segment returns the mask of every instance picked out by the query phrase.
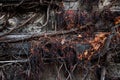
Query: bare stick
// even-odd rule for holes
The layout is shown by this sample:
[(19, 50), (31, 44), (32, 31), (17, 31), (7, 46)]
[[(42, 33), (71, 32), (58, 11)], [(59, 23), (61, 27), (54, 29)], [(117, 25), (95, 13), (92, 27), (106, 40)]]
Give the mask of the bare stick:
[(8, 63), (6, 64), (5, 64), (1, 66), (0, 67), (1, 68), (5, 67), (6, 66), (14, 64), (12, 63)]
[(55, 80), (59, 79), (60, 75), (61, 74), (59, 74), (63, 66), (63, 65), (62, 63), (60, 67), (59, 67), (57, 79)]
[(30, 60), (28, 59), (25, 59), (21, 60), (14, 60), (4, 61), (0, 61), (0, 63), (13, 63), (24, 62), (28, 62)]
[(103, 67), (101, 73), (101, 80), (105, 80), (105, 77), (106, 71), (105, 67)]
[(86, 67), (87, 72), (83, 78), (82, 80), (86, 80), (87, 77), (89, 73), (89, 71)]
[[(73, 73), (73, 72), (76, 68), (78, 64), (76, 63), (73, 68), (71, 73)], [(68, 80), (70, 78), (70, 74), (69, 74), (66, 80)]]

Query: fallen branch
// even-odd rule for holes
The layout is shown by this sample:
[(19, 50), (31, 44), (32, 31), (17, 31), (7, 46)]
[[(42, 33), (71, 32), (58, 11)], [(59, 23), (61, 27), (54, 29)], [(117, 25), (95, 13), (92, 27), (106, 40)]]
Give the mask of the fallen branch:
[(15, 37), (13, 36), (14, 37), (10, 37), (10, 35), (0, 38), (0, 42), (16, 42), (26, 40), (30, 40), (30, 39), (42, 37), (47, 36), (51, 36), (62, 35), (71, 33), (79, 30), (80, 29), (71, 29), (73, 30), (60, 31), (54, 31), (47, 33), (36, 34), (28, 35), (22, 35), (24, 36), (20, 35), (22, 36), (20, 37), (16, 35)]

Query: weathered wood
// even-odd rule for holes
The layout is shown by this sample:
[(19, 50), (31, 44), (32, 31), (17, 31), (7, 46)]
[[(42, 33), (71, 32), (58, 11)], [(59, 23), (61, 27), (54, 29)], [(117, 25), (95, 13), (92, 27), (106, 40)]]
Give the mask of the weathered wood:
[(20, 35), (16, 36), (18, 35), (8, 35), (1, 38), (0, 37), (0, 42), (14, 42), (26, 40), (30, 39), (43, 37), (46, 36), (50, 36), (63, 35), (75, 32), (79, 30), (80, 29), (71, 29), (73, 30), (59, 31), (52, 31), (48, 33), (44, 32), (39, 34), (32, 34)]

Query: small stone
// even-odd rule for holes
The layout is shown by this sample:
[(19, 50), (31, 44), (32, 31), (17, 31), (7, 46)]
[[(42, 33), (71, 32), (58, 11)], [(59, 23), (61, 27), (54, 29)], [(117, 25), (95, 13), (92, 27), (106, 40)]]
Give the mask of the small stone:
[(86, 44), (76, 44), (76, 50), (77, 54), (83, 53), (85, 51), (91, 47), (90, 45)]

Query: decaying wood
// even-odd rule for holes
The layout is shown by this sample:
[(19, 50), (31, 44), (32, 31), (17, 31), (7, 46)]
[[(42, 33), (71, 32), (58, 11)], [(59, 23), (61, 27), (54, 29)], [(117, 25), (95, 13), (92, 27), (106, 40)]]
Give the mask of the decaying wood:
[[(30, 44), (30, 46), (28, 53), (31, 55), (27, 55), (27, 52), (26, 54), (21, 56), (19, 53), (18, 59), (13, 56), (15, 55), (13, 54), (6, 55), (3, 57), (9, 57), (9, 55), (12, 56), (12, 59), (14, 58), (17, 60), (6, 60), (1, 60), (0, 63), (0, 69), (1, 67), (0, 73), (0, 77), (2, 74), (2, 78), (0, 78), (0, 79), (5, 80), (6, 76), (4, 73), (7, 69), (9, 66), (14, 67), (19, 70), (20, 77), (22, 75), (27, 76), (26, 80), (32, 80), (41, 79), (41, 75), (43, 74), (46, 69), (47, 71), (47, 69), (43, 67), (47, 64), (49, 65), (54, 64), (60, 65), (56, 73), (56, 80), (60, 80), (62, 79), (60, 74), (62, 70), (64, 73), (65, 80), (74, 80), (75, 78), (74, 71), (80, 67), (85, 71), (82, 72), (85, 72), (81, 78), (83, 80), (87, 80), (88, 76), (90, 76), (89, 73), (93, 70), (95, 75), (97, 73), (95, 67), (96, 69), (97, 67), (100, 72), (99, 77), (95, 77), (100, 79), (101, 80), (106, 80), (107, 70), (106, 71), (107, 66), (105, 66), (109, 64), (109, 60), (106, 61), (106, 56), (107, 54), (107, 58), (112, 58), (111, 56), (109, 57), (107, 52), (111, 51), (110, 50), (110, 47), (113, 40), (116, 36), (120, 35), (119, 31), (120, 23), (114, 24), (116, 22), (112, 22), (114, 17), (112, 17), (111, 15), (112, 19), (110, 17), (110, 15), (106, 13), (107, 9), (109, 13), (109, 8), (117, 1), (115, 0), (110, 4), (108, 6), (104, 6), (102, 10), (98, 11), (98, 15), (96, 16), (91, 16), (94, 14), (94, 10), (92, 11), (92, 1), (88, 0), (81, 0), (79, 1), (83, 1), (84, 7), (91, 7), (91, 10), (89, 11), (84, 10), (80, 9), (80, 13), (75, 16), (76, 17), (83, 19), (81, 21), (82, 24), (79, 24), (79, 18), (78, 20), (74, 26), (73, 27), (74, 20), (70, 19), (71, 23), (70, 24), (69, 19), (67, 23), (67, 20), (63, 20), (65, 24), (65, 28), (62, 24), (63, 29), (57, 31), (57, 27), (59, 27), (59, 24), (56, 28), (56, 25), (54, 31), (45, 32), (41, 32), (36, 34), (26, 34), (28, 33), (18, 34), (14, 33), (14, 30), (15, 31), (26, 26), (30, 21), (34, 22), (34, 20), (37, 16), (37, 11), (36, 9), (42, 5), (42, 8), (47, 8), (43, 11), (46, 11), (46, 20), (42, 26), (42, 24), (38, 25), (39, 29), (47, 27), (49, 23), (50, 19), (52, 13), (52, 9), (55, 13), (57, 10), (58, 6), (60, 9), (64, 7), (61, 1), (61, 5), (60, 7), (58, 2), (57, 4), (53, 2), (56, 0), (38, 0), (38, 2), (34, 2), (28, 3), (30, 2), (23, 4), (24, 0), (23, 0), (18, 4), (8, 4), (0, 5), (2, 8), (11, 7), (15, 7), (13, 8), (19, 7), (23, 7), (23, 9), (25, 5), (29, 5), (24, 9), (35, 9), (36, 11), (34, 14), (23, 23), (14, 27), (7, 32), (4, 32), (3, 27), (1, 28), (4, 33), (1, 32), (0, 37), (0, 54), (2, 54), (9, 48), (14, 51), (16, 48), (12, 49), (11, 44), (14, 44), (18, 42), (23, 42), (28, 41), (33, 44)], [(100, 27), (104, 27), (107, 25), (107, 28), (107, 29), (112, 28), (110, 29), (112, 30), (103, 30), (106, 32), (107, 36), (96, 38), (95, 37), (98, 32)], [(99, 25), (101, 26), (96, 28), (97, 22), (99, 20), (103, 21), (103, 25)], [(107, 18), (103, 19), (105, 15), (105, 17), (110, 18), (108, 21), (112, 23), (108, 25), (107, 22)], [(69, 15), (68, 13), (67, 15), (69, 16), (73, 13), (72, 10), (68, 10)], [(20, 46), (21, 53), (23, 49), (24, 53), (26, 45), (21, 47), (23, 47), (22, 50)], [(78, 46), (81, 52), (77, 51), (76, 46), (79, 45), (81, 46)], [(94, 22), (94, 19), (91, 17), (96, 17), (99, 19)], [(102, 42), (98, 41), (103, 39), (99, 38), (103, 38), (105, 37), (105, 41)], [(95, 50), (94, 45), (101, 46), (96, 48), (99, 48)], [(91, 2), (89, 6), (86, 6), (87, 2)], [(87, 48), (83, 45), (89, 45), (89, 48), (85, 49)], [(23, 68), (17, 68), (17, 64)], [(3, 15), (0, 19), (1, 19), (5, 18), (4, 17)], [(68, 30), (64, 30), (69, 28), (68, 27), (69, 25), (70, 29)], [(68, 17), (63, 18), (68, 20)], [(111, 25), (116, 25), (111, 28)], [(93, 41), (94, 46), (91, 42), (89, 41)], [(7, 24), (7, 19), (6, 21), (4, 24)], [(119, 44), (113, 43), (117, 46)], [(28, 59), (22, 59), (22, 57), (26, 58)], [(120, 50), (116, 53), (119, 54)], [(85, 19), (86, 19), (85, 22), (82, 22)], [(54, 24), (54, 21), (50, 23)], [(24, 67), (22, 66), (25, 66), (25, 70), (24, 72)], [(34, 76), (34, 79), (30, 78)], [(9, 17), (9, 11), (8, 13), (7, 17), (8, 15)], [(119, 36), (117, 39), (118, 39), (119, 42)], [(20, 63), (24, 63), (25, 64), (20, 64)], [(93, 14), (89, 12), (93, 12)], [(98, 8), (98, 5), (94, 5), (97, 6)], [(112, 54), (116, 55), (115, 53)], [(67, 13), (67, 11), (64, 12)], [(62, 17), (64, 17), (63, 14)], [(100, 32), (103, 33), (105, 32)]]

